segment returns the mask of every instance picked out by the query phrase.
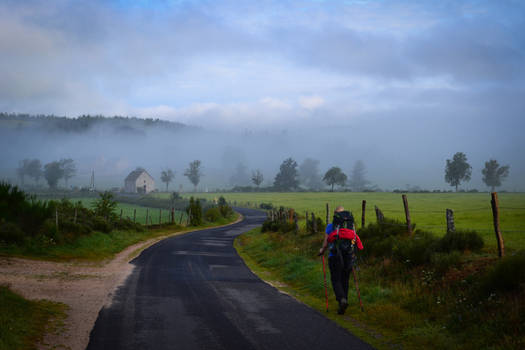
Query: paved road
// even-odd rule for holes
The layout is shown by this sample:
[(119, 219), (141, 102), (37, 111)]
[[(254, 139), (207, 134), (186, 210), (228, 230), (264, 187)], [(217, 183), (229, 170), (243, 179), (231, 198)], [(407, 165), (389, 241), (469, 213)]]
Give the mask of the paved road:
[(239, 209), (246, 220), (228, 227), (203, 230), (164, 240), (147, 249), (132, 262), (137, 266), (126, 282), (116, 293), (113, 304), (108, 308), (102, 309), (91, 333), (88, 350), (101, 349), (229, 349), (273, 349), (370, 349), (372, 348), (318, 313), (263, 282), (247, 268), (232, 246), (234, 237), (260, 225), (264, 219), (256, 210)]

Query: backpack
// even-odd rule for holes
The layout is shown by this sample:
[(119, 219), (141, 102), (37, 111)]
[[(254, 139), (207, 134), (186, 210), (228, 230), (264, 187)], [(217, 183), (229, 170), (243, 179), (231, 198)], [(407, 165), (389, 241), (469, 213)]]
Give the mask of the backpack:
[(355, 255), (355, 240), (348, 239), (342, 236), (340, 231), (346, 232), (351, 229), (354, 233), (354, 218), (351, 212), (347, 211), (342, 211), (334, 213), (332, 225), (333, 229), (336, 233), (334, 241), (329, 244), (330, 252), (340, 260), (341, 265), (345, 269), (350, 269), (354, 266), (356, 258)]

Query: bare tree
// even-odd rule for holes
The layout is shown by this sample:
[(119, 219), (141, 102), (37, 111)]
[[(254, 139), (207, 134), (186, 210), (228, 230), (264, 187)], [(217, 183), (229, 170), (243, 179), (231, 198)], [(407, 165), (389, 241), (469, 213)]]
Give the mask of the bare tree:
[(165, 183), (166, 185), (166, 191), (168, 191), (168, 188), (170, 181), (171, 183), (175, 175), (173, 171), (170, 169), (166, 169), (168, 170), (163, 170), (161, 173), (161, 181)]
[(259, 188), (260, 184), (263, 182), (264, 178), (262, 172), (258, 169), (254, 171), (252, 171), (251, 181)]
[(184, 174), (190, 181), (194, 186), (195, 192), (197, 191), (197, 186), (200, 181), (201, 175), (202, 177), (201, 165), (201, 161), (199, 160), (195, 160), (189, 164), (189, 168), (185, 170)]

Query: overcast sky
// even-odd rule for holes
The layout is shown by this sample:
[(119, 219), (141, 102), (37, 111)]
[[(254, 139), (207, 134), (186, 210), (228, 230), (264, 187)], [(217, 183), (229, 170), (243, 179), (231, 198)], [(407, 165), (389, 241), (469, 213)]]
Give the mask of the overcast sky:
[[(422, 143), (439, 161), (440, 179), (444, 161), (459, 150), (473, 155), (478, 162), (493, 157), (512, 164), (515, 175), (525, 169), (523, 157), (525, 120), (525, 1), (357, 1), (288, 0), (263, 1), (150, 1), (102, 0), (78, 1), (58, 0), (36, 1), (0, 0), (0, 111), (77, 116), (83, 114), (125, 115), (166, 119), (212, 128), (269, 129), (350, 128), (363, 149), (376, 149), (382, 158), (394, 156), (407, 160), (420, 152)], [(389, 143), (404, 139), (396, 148)]]

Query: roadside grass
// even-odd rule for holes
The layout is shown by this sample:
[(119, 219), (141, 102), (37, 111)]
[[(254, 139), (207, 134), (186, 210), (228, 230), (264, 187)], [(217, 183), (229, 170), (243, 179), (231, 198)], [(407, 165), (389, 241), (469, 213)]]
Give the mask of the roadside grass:
[(63, 321), (66, 317), (67, 305), (60, 303), (52, 302), (44, 300), (34, 301), (27, 300), (12, 291), (6, 286), (0, 286), (0, 350), (28, 350), (37, 349), (37, 344), (41, 342), (44, 334), (59, 331), (63, 325)]
[[(412, 268), (400, 263), (382, 259), (368, 259), (360, 262), (357, 276), (365, 312), (360, 311), (355, 287), (351, 276), (349, 295), (350, 306), (344, 316), (336, 315), (337, 305), (330, 283), (329, 270), (327, 266), (327, 285), (329, 296), (329, 313), (325, 312), (322, 262), (314, 255), (321, 245), (323, 234), (310, 235), (300, 231), (297, 235), (290, 233), (261, 233), (260, 229), (255, 229), (238, 237), (235, 241), (235, 247), (249, 267), (258, 275), (336, 322), (378, 349), (389, 349), (400, 346), (405, 349), (522, 349), (525, 345), (525, 299), (519, 285), (512, 290), (508, 288), (490, 292), (485, 286), (495, 284), (490, 281), (492, 275), (498, 282), (506, 270), (513, 271), (506, 273), (517, 278), (516, 274), (525, 257), (517, 255), (506, 260), (509, 264), (497, 265), (498, 261), (495, 257), (489, 257), (483, 252), (478, 254), (467, 252), (461, 256), (460, 266), (450, 268), (440, 277), (435, 274), (434, 265)], [(500, 270), (492, 270), (493, 265), (502, 266)], [(518, 281), (525, 281), (525, 273)], [(508, 269), (513, 263), (515, 269)]]
[(181, 234), (195, 230), (224, 225), (231, 223), (238, 219), (240, 215), (236, 214), (229, 218), (221, 218), (213, 223), (205, 222), (199, 226), (183, 226), (176, 224), (164, 224), (160, 226), (145, 227), (144, 231), (136, 231), (132, 230), (126, 231), (114, 230), (109, 233), (95, 232), (88, 235), (82, 236), (70, 243), (50, 245), (45, 245), (37, 244), (25, 246), (10, 245), (0, 246), (0, 255), (12, 256), (35, 259), (43, 259), (55, 261), (85, 260), (90, 261), (99, 261), (111, 258), (118, 253), (131, 245), (154, 238), (170, 235)]
[[(258, 193), (208, 193), (184, 194), (184, 196), (193, 196), (209, 200), (223, 196), (233, 205), (255, 207), (263, 203), (271, 203), (275, 207), (294, 208), (299, 215), (301, 228), (305, 225), (304, 216), (306, 211), (313, 212), (324, 221), (326, 217), (326, 203), (329, 204), (331, 213), (336, 205), (343, 205), (346, 209), (351, 210), (354, 215), (358, 229), (361, 223), (361, 212), (362, 200), (366, 200), (366, 211), (365, 216), (367, 224), (376, 221), (374, 206), (379, 207), (386, 217), (403, 221), (405, 217), (401, 194), (397, 193), (377, 192), (360, 193), (356, 192), (306, 192), (284, 193)], [(453, 209), (456, 229), (476, 230), (484, 239), (487, 252), (494, 253), (497, 248), (497, 244), (494, 233), (493, 222), (489, 193), (407, 193), (412, 222), (417, 223), (417, 228), (432, 232), (439, 236), (446, 234), (446, 225), (445, 212), (447, 208)], [(500, 215), (500, 225), (505, 244), (505, 248), (511, 251), (525, 248), (525, 193), (499, 193)], [(160, 193), (156, 196), (162, 196), (166, 194)]]

